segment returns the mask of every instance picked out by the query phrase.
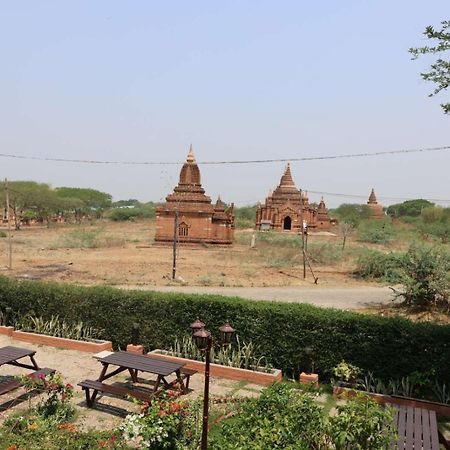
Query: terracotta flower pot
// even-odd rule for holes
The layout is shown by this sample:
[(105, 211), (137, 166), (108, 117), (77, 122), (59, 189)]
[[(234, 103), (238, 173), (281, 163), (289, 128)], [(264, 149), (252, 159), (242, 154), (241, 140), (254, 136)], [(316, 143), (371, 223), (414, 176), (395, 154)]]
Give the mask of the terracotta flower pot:
[(300, 375), (299, 379), (300, 383), (305, 384), (311, 384), (314, 388), (318, 388), (319, 384), (319, 375), (314, 373), (306, 373), (302, 372)]

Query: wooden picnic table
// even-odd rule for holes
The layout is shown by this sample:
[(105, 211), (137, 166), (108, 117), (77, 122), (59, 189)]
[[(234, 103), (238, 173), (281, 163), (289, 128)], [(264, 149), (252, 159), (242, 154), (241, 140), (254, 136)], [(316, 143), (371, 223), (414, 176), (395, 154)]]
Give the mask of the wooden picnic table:
[[(41, 377), (55, 372), (55, 369), (41, 368), (40, 369), (34, 358), (36, 351), (28, 349), (11, 346), (8, 346), (0, 348), (0, 367), (4, 365), (10, 365), (33, 370), (33, 373), (26, 375), (33, 379), (37, 379)], [(0, 396), (20, 387), (21, 385), (19, 378), (15, 378), (0, 382)], [(29, 357), (30, 363), (17, 361)]]
[[(0, 349), (0, 366), (7, 364), (10, 365), (21, 367), (38, 371), (39, 367), (36, 362), (34, 358), (36, 351), (28, 349), (11, 346), (6, 346), (1, 348)], [(31, 360), (31, 365), (23, 362), (18, 362), (18, 360), (28, 357)]]
[[(138, 382), (138, 372), (143, 372), (156, 374), (157, 376), (153, 391), (156, 392), (162, 380), (167, 388), (171, 385), (164, 379), (175, 372), (177, 380), (184, 391), (184, 384), (181, 375), (181, 368), (185, 365), (179, 363), (164, 361), (149, 355), (143, 355), (135, 353), (123, 351), (119, 351), (98, 359), (103, 365), (102, 371), (97, 381), (102, 381), (111, 377), (121, 372), (128, 370), (133, 381)], [(118, 368), (108, 373), (109, 365), (118, 366)]]
[(397, 448), (394, 443), (392, 447), (401, 450), (440, 450), (436, 415), (435, 411), (425, 409), (416, 407), (392, 405), (396, 408), (395, 424), (398, 432)]
[[(134, 396), (139, 398), (142, 392), (137, 390), (121, 388), (103, 383), (104, 381), (124, 371), (128, 371), (133, 382), (138, 382), (138, 376), (139, 372), (149, 373), (157, 375), (153, 388), (150, 394), (154, 394), (158, 389), (162, 382), (166, 388), (173, 386), (173, 383), (169, 383), (166, 378), (173, 373), (176, 377), (176, 381), (184, 393), (187, 390), (183, 380), (182, 369), (184, 365), (179, 363), (164, 361), (149, 355), (143, 355), (130, 352), (118, 351), (97, 359), (103, 366), (97, 381), (89, 380), (84, 380), (78, 384), (86, 391), (86, 399), (88, 406), (93, 406), (98, 392), (108, 392), (112, 394), (123, 396), (129, 395)], [(117, 367), (110, 370), (110, 366)], [(88, 393), (92, 390), (92, 396)]]

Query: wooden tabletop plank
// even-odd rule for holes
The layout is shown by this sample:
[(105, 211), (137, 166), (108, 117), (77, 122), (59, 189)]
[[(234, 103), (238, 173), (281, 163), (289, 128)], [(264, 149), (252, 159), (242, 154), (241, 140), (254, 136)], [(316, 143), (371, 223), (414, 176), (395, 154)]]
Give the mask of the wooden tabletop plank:
[(437, 450), (440, 448), (439, 445), (439, 439), (438, 434), (437, 423), (436, 412), (434, 411), (429, 411), (430, 426), (431, 442), (431, 449), (433, 450)]
[(138, 370), (140, 371), (154, 373), (162, 376), (166, 376), (182, 368), (184, 364), (160, 360), (147, 355), (142, 355), (134, 353), (121, 351), (122, 352), (116, 352), (99, 359), (100, 362)]
[(415, 448), (423, 449), (427, 448), (426, 443), (423, 438), (423, 434), (422, 429), (423, 431), (422, 414), (422, 409), (418, 408), (414, 408), (414, 442)]
[(405, 449), (412, 450), (414, 447), (414, 408), (412, 407), (407, 407), (406, 410), (406, 432)]
[(430, 422), (429, 410), (423, 409), (421, 411), (423, 430), (422, 428), (423, 436), (423, 443), (424, 449), (428, 450), (432, 449), (431, 444)]
[[(393, 421), (395, 427), (398, 431), (399, 413), (399, 407), (393, 404), (389, 404), (387, 405), (395, 409), (395, 415)], [(399, 445), (394, 441), (393, 441), (390, 446), (390, 449), (396, 450), (398, 449), (397, 445)]]
[(28, 349), (10, 346), (0, 348), (0, 365), (9, 363), (21, 358), (34, 355), (37, 351)]
[(402, 406), (399, 407), (398, 428), (398, 446), (399, 450), (401, 450), (405, 449), (406, 435), (406, 407)]

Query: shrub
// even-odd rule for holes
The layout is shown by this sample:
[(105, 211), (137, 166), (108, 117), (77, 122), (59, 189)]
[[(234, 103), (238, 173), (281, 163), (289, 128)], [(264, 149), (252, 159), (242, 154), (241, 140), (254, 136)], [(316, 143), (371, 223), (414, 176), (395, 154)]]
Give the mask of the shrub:
[(132, 220), (138, 218), (153, 218), (156, 216), (154, 203), (153, 204), (130, 208), (116, 208), (109, 211), (106, 217), (114, 221), (125, 221)]
[(14, 319), (30, 314), (47, 318), (58, 314), (72, 324), (81, 321), (88, 326), (104, 331), (103, 338), (112, 340), (115, 346), (123, 348), (130, 342), (133, 323), (140, 323), (141, 341), (148, 350), (156, 348), (168, 349), (177, 337), (181, 339), (195, 319), (199, 316), (219, 340), (217, 328), (228, 318), (243, 341), (257, 343), (260, 354), (274, 367), (282, 369), (285, 375), (296, 377), (305, 366), (302, 349), (309, 346), (315, 349), (315, 367), (322, 376), (330, 376), (332, 370), (340, 361), (344, 360), (378, 376), (388, 378), (394, 373), (401, 377), (410, 374), (412, 370), (425, 371), (434, 369), (438, 380), (444, 382), (450, 382), (450, 326), (427, 323), (415, 323), (399, 317), (380, 317), (317, 307), (305, 304), (272, 302), (261, 302), (211, 295), (175, 294), (147, 291), (122, 290), (106, 287), (84, 287), (27, 281), (16, 281), (0, 276), (0, 310), (4, 311), (7, 306), (12, 307)]
[(325, 448), (323, 444), (325, 431), (325, 420), (320, 406), (314, 401), (312, 394), (300, 393), (291, 386), (284, 384), (277, 383), (263, 391), (259, 398), (246, 401), (243, 405), (234, 419), (222, 421), (219, 433), (215, 433), (210, 442), (211, 449), (284, 449), (288, 448), (311, 449)]
[(0, 238), (6, 238), (7, 236), (7, 234), (5, 232), (1, 231), (0, 232)]
[(394, 409), (388, 407), (384, 408), (366, 397), (349, 399), (345, 405), (341, 405), (337, 407), (337, 414), (330, 419), (330, 434), (335, 450), (374, 450), (390, 448), (396, 437), (396, 432), (394, 424)]
[(319, 265), (330, 265), (338, 263), (342, 258), (342, 246), (329, 243), (310, 243), (307, 248), (307, 254), (312, 262)]
[(444, 244), (450, 242), (450, 221), (440, 221), (442, 222), (422, 223), (418, 224), (418, 229), (423, 236), (439, 238)]
[(449, 307), (450, 291), (450, 255), (446, 252), (437, 247), (429, 246), (419, 246), (413, 245), (404, 256), (400, 272), (400, 280), (404, 288), (399, 291), (394, 290), (397, 296), (403, 297), (405, 305), (421, 308), (426, 308), (437, 306)]
[(367, 250), (357, 259), (356, 268), (354, 271), (354, 275), (360, 278), (379, 280), (387, 282), (396, 283), (400, 281), (400, 269), (403, 263), (403, 253), (394, 253), (392, 252), (387, 254), (376, 250)]
[(233, 418), (224, 420), (220, 425), (220, 432), (212, 433), (210, 443), (211, 449), (252, 449), (257, 450), (274, 449), (343, 450), (376, 450), (389, 447), (395, 439), (394, 411), (390, 408), (384, 408), (368, 398), (350, 399), (345, 405), (337, 407), (337, 414), (330, 418), (325, 417), (322, 408), (315, 402), (313, 394), (298, 391), (291, 385), (277, 383), (263, 391), (258, 399), (250, 399), (243, 403)]
[(389, 221), (383, 220), (372, 220), (370, 221), (365, 221), (360, 224), (358, 228), (358, 239), (363, 242), (373, 243), (380, 244), (387, 244), (393, 241), (395, 237), (395, 231), (392, 225)]

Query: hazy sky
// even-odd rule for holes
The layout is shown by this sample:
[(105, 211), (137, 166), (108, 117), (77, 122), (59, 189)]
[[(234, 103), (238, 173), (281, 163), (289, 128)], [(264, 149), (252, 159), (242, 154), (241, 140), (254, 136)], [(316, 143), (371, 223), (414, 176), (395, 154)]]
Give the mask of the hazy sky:
[[(381, 151), (450, 145), (450, 117), (443, 114), (438, 103), (448, 100), (449, 92), (438, 98), (427, 98), (434, 86), (421, 80), (419, 75), (433, 59), (411, 61), (407, 48), (426, 43), (422, 33), (426, 25), (450, 19), (450, 0), (304, 1), (63, 1), (0, 1), (0, 153), (80, 159), (181, 162), (179, 166), (112, 166), (30, 161), (0, 158), (0, 176), (14, 180), (31, 179), (57, 186), (92, 187), (113, 194), (115, 199), (162, 200), (178, 182), (179, 171), (192, 142), (197, 161), (284, 158)], [(300, 189), (368, 196), (373, 186), (379, 197), (433, 198), (450, 199), (450, 151), (378, 157), (291, 163), (294, 180)], [(203, 186), (209, 196), (242, 205), (262, 200), (278, 183), (286, 163), (271, 164), (200, 166)], [(324, 195), (328, 206), (364, 200)], [(320, 200), (320, 194), (310, 194), (310, 200)]]

